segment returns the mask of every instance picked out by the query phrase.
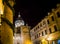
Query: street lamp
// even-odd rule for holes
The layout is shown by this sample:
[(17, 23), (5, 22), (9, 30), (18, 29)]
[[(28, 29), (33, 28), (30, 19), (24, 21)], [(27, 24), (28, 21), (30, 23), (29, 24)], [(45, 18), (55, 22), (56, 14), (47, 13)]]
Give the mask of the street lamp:
[(53, 38), (51, 37), (50, 37), (46, 40), (51, 40)]

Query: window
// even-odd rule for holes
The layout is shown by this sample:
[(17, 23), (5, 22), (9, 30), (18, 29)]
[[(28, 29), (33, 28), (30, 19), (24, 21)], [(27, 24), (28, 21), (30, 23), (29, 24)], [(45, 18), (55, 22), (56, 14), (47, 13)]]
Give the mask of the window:
[(47, 30), (45, 30), (45, 34), (47, 34)]
[(35, 34), (35, 38), (36, 40), (36, 36)]
[(39, 26), (38, 27), (39, 29)]
[(40, 32), (39, 35), (40, 37)]
[(52, 21), (54, 21), (54, 17), (52, 15), (51, 19), (52, 17)]
[(42, 24), (39, 25), (42, 27)]
[(42, 35), (43, 37), (43, 33), (42, 31)]
[(60, 13), (58, 12), (57, 11), (57, 16), (60, 17)]
[(57, 30), (57, 28), (55, 24), (54, 28), (56, 32)]
[(20, 28), (19, 26), (17, 29), (17, 33), (21, 33)]
[(43, 25), (46, 24), (45, 20), (44, 22), (43, 20)]
[(37, 33), (37, 37), (38, 39), (38, 35)]
[(37, 31), (37, 26), (36, 29)]
[(49, 20), (47, 20), (47, 21), (49, 25)]
[(52, 33), (51, 28), (49, 28), (50, 33)]
[(35, 32), (35, 29), (34, 30)]

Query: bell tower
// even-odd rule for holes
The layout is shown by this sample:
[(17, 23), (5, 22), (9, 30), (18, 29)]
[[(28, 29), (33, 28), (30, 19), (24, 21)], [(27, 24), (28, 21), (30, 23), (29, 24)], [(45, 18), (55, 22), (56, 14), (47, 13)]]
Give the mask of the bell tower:
[(14, 44), (22, 44), (22, 38), (21, 35), (22, 37), (21, 32), (21, 27), (24, 26), (24, 22), (21, 17), (20, 12), (19, 13), (17, 20), (15, 22), (15, 27), (14, 38)]

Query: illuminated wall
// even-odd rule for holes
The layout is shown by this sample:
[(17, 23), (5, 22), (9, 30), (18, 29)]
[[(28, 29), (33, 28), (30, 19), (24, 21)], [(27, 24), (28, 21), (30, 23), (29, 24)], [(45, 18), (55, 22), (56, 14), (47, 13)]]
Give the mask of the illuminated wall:
[(32, 42), (30, 36), (30, 31), (29, 33), (30, 29), (28, 25), (25, 26), (22, 26), (21, 29), (21, 34), (23, 38), (22, 39), (22, 44), (32, 44)]
[(49, 44), (47, 43), (51, 44), (54, 43), (52, 44), (56, 44), (60, 43), (59, 39), (60, 41), (60, 4), (57, 4), (57, 6), (54, 10), (54, 7), (51, 12), (48, 12), (48, 17), (47, 15), (44, 19), (40, 20), (42, 21), (40, 22), (30, 31), (31, 35), (31, 38), (33, 42), (33, 44), (38, 44), (36, 43), (41, 44), (39, 43), (44, 44)]
[[(0, 43), (3, 44), (13, 44), (13, 31), (12, 28), (13, 30), (12, 24), (13, 26), (13, 8), (12, 10), (13, 6), (10, 5), (9, 1), (9, 0), (0, 0), (0, 7), (1, 5), (0, 9), (3, 10), (3, 15), (2, 13), (1, 19), (0, 32)], [(11, 2), (15, 3), (13, 2), (15, 1), (11, 0), (10, 1)], [(13, 5), (13, 4), (12, 3), (12, 5)], [(0, 15), (1, 15), (1, 14), (0, 13)]]

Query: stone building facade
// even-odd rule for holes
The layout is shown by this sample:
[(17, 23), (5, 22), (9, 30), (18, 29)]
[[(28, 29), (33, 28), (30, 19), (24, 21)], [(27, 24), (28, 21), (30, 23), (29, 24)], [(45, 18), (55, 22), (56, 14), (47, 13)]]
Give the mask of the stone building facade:
[(14, 27), (13, 24), (13, 20), (14, 8), (13, 8), (15, 1), (13, 0), (0, 0), (0, 44), (13, 44), (13, 31)]
[(31, 37), (32, 42), (33, 40), (33, 44), (60, 44), (60, 4), (57, 4), (57, 8), (53, 9), (52, 10), (52, 11), (48, 13), (48, 17), (47, 15), (44, 19), (40, 20), (42, 21), (40, 22), (30, 31)]

